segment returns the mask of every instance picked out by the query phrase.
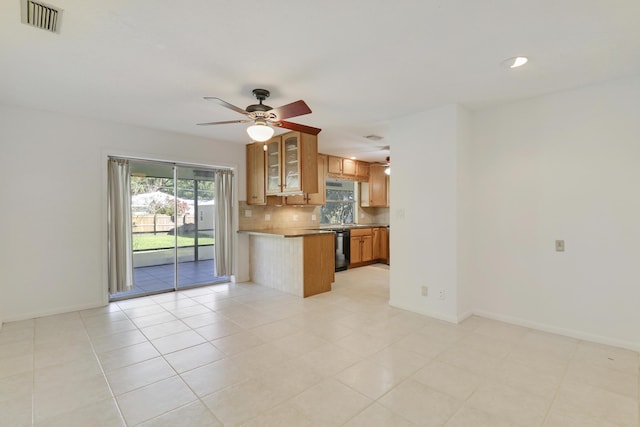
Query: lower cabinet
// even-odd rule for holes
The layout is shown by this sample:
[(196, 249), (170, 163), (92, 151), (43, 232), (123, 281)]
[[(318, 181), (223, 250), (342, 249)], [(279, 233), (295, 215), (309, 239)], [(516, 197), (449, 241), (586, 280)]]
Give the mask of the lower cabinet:
[(361, 229), (352, 229), (350, 235), (350, 264), (352, 265), (370, 262), (374, 259), (373, 238), (372, 228), (363, 228)]
[(350, 267), (355, 267), (381, 261), (382, 262), (388, 262), (388, 236), (386, 227), (375, 227), (373, 228), (361, 228), (351, 229), (350, 240)]

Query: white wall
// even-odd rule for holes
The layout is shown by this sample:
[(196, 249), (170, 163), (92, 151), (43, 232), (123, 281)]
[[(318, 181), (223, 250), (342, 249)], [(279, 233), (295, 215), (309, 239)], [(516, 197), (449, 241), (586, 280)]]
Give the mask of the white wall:
[[(472, 273), (475, 312), (488, 316), (596, 341), (640, 349), (640, 76), (537, 98), (474, 113), (472, 120), (473, 140), (472, 145), (473, 219), (471, 239)], [(565, 239), (565, 253), (554, 252), (555, 239)]]
[[(399, 307), (454, 322), (458, 322), (458, 229), (459, 225), (458, 210), (458, 165), (459, 157), (466, 163), (468, 157), (457, 150), (467, 150), (467, 129), (468, 115), (461, 107), (453, 105), (432, 110), (396, 120), (392, 123), (389, 139), (392, 146), (391, 213), (391, 241), (392, 267), (390, 273), (390, 304)], [(427, 286), (429, 294), (426, 298), (421, 295), (421, 286)], [(440, 290), (445, 292), (444, 301), (439, 298)], [(465, 294), (463, 306), (468, 306), (468, 298)], [(467, 194), (465, 189), (460, 194)]]
[[(2, 254), (2, 304), (4, 321), (14, 320), (102, 305), (106, 302), (106, 156), (110, 154), (209, 165), (236, 167), (236, 181), (239, 198), (245, 199), (244, 145), (221, 143), (206, 139), (66, 115), (0, 105), (0, 123), (2, 202), (0, 221), (3, 225)], [(248, 278), (248, 247), (240, 240), (237, 271), (241, 280)]]

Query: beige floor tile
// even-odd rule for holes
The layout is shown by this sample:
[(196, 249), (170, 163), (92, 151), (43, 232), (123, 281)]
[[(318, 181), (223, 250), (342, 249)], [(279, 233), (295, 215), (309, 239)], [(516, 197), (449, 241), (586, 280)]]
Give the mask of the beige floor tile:
[(33, 353), (34, 349), (35, 349), (33, 339), (26, 339), (8, 342), (4, 344), (0, 345), (0, 360), (21, 356), (29, 353)]
[(226, 320), (221, 320), (221, 321), (201, 327), (194, 330), (207, 340), (212, 341), (224, 337), (239, 333), (245, 330), (233, 322)]
[(217, 361), (225, 357), (226, 355), (209, 343), (204, 343), (171, 353), (165, 356), (165, 358), (174, 369), (179, 373), (185, 372), (192, 369)]
[(227, 355), (234, 355), (249, 349), (260, 345), (264, 343), (259, 337), (247, 331), (243, 331), (238, 333), (211, 341), (212, 344)]
[(541, 425), (550, 406), (552, 397), (544, 398), (534, 395), (530, 393), (501, 384), (491, 382), (482, 384), (467, 401), (470, 406), (474, 408), (506, 419), (514, 423), (524, 426), (536, 427)]
[(34, 368), (34, 357), (33, 353), (29, 353), (25, 355), (8, 357), (4, 358), (0, 358), (0, 379), (26, 372), (32, 372)]
[(102, 377), (102, 371), (100, 365), (94, 356), (90, 356), (85, 358), (79, 359), (69, 362), (37, 369), (34, 373), (34, 386), (36, 392), (43, 391), (48, 389), (55, 388), (76, 383), (90, 377)]
[(169, 365), (162, 357), (159, 357), (117, 369), (107, 373), (107, 378), (113, 392), (116, 396), (173, 376), (177, 373)]
[(146, 341), (141, 343), (121, 348), (100, 354), (99, 355), (100, 362), (105, 372), (109, 372), (115, 369), (141, 362), (159, 356), (160, 354), (151, 343)]
[(433, 389), (460, 400), (466, 400), (476, 390), (483, 380), (481, 377), (470, 372), (438, 361), (432, 361), (423, 368), (416, 372), (411, 378)]
[(5, 425), (13, 427), (32, 427), (32, 397), (31, 394), (25, 397), (13, 398), (8, 400), (0, 401), (0, 425)]
[(373, 336), (369, 334), (357, 331), (334, 342), (336, 344), (362, 357), (367, 357), (382, 350), (390, 345), (393, 341), (392, 337)]
[(329, 343), (327, 341), (310, 333), (298, 332), (279, 339), (273, 340), (273, 344), (293, 358), (301, 356)]
[(168, 354), (177, 351), (203, 343), (207, 340), (192, 330), (188, 330), (186, 331), (180, 332), (157, 339), (151, 340), (151, 342), (161, 354)]
[(373, 362), (365, 360), (357, 363), (341, 372), (335, 375), (335, 378), (371, 399), (377, 399), (387, 392), (396, 385), (401, 382), (403, 378), (401, 376), (386, 368)]
[(594, 343), (584, 342), (580, 342), (577, 347), (574, 358), (575, 361), (589, 363), (598, 366), (637, 375), (640, 354), (629, 350)]
[(610, 368), (581, 361), (576, 361), (569, 364), (568, 370), (565, 379), (569, 381), (589, 384), (616, 393), (629, 397), (633, 399), (637, 400), (639, 396), (638, 390), (639, 382), (639, 376), (631, 373), (617, 370)]
[(40, 422), (35, 423), (35, 427), (60, 427), (83, 426), (118, 427), (125, 427), (125, 423), (114, 399), (110, 398), (78, 408), (73, 410), (44, 420)]
[(499, 363), (492, 372), (487, 375), (494, 381), (546, 398), (555, 394), (562, 380), (562, 376), (547, 373), (533, 369), (529, 366), (508, 360)]
[(159, 416), (165, 413), (195, 401), (196, 397), (189, 388), (179, 377), (175, 376), (136, 390), (129, 392), (117, 397), (117, 401), (125, 419), (128, 425), (135, 425)]
[(73, 344), (66, 345), (62, 342), (59, 346), (47, 348), (48, 349), (36, 350), (34, 353), (34, 365), (36, 369), (42, 368), (46, 367), (78, 360), (95, 358), (95, 354), (92, 347), (89, 343)]
[(564, 381), (560, 387), (554, 403), (554, 408), (568, 412), (573, 412), (572, 408), (585, 414), (595, 418), (608, 420), (610, 422), (622, 426), (637, 427), (638, 423), (638, 401), (634, 399), (604, 390), (587, 384)]
[(519, 427), (519, 425), (514, 423), (507, 419), (498, 415), (490, 414), (472, 407), (464, 405), (445, 425), (445, 427)]
[(444, 343), (451, 344), (458, 342), (470, 333), (470, 331), (466, 329), (460, 328), (456, 325), (434, 319), (427, 319), (425, 326), (417, 332), (430, 338)]
[(327, 376), (332, 376), (361, 360), (361, 357), (354, 353), (334, 344), (326, 344), (302, 356), (301, 360), (305, 362), (319, 374)]
[(136, 329), (136, 325), (132, 321), (128, 319), (124, 319), (102, 324), (92, 325), (94, 326), (88, 325), (86, 329), (91, 339), (107, 335), (110, 335)]
[(244, 381), (249, 378), (248, 372), (240, 366), (228, 359), (222, 359), (210, 364), (182, 373), (181, 376), (193, 391), (200, 397), (213, 393), (221, 389)]
[(289, 402), (286, 402), (281, 405), (275, 407), (241, 424), (242, 427), (283, 427), (287, 426), (304, 427), (313, 427), (317, 426), (303, 411), (294, 404)]
[(138, 329), (132, 330), (110, 335), (93, 338), (92, 341), (95, 352), (99, 353), (104, 353), (145, 342), (148, 340)]
[(393, 347), (398, 347), (421, 355), (428, 358), (432, 358), (436, 357), (452, 346), (451, 342), (442, 341), (419, 332), (420, 333), (412, 333), (392, 344)]
[(36, 390), (34, 393), (34, 419), (37, 423), (42, 421), (83, 407), (112, 397), (111, 392), (104, 377), (99, 374), (79, 380), (65, 383), (63, 379), (54, 387), (45, 388), (41, 391)]
[(166, 413), (162, 415), (139, 425), (139, 427), (174, 427), (178, 426), (201, 427), (220, 427), (224, 426), (200, 400), (189, 404)]
[(252, 328), (251, 332), (265, 341), (277, 340), (297, 333), (301, 330), (301, 326), (285, 320), (280, 320), (269, 323)]
[(584, 411), (576, 408), (564, 405), (554, 405), (547, 416), (544, 427), (616, 427), (617, 425), (612, 423), (607, 420), (590, 416), (584, 413)]
[(197, 315), (182, 318), (182, 321), (190, 327), (194, 329), (219, 322), (226, 319), (221, 315), (211, 311), (207, 311), (206, 313), (202, 313)]
[(441, 426), (455, 414), (462, 404), (462, 401), (453, 398), (445, 394), (432, 389), (425, 385), (412, 379), (408, 379), (393, 389), (377, 401), (388, 409), (416, 424), (423, 426), (430, 427)]
[(547, 333), (542, 331), (530, 330), (516, 345), (532, 351), (548, 354), (560, 359), (568, 359), (572, 357), (576, 350), (579, 341), (573, 338)]
[(33, 372), (27, 372), (1, 378), (0, 379), (0, 402), (4, 402), (17, 399), (30, 399), (33, 391), (33, 379), (34, 375)]
[(503, 358), (512, 351), (513, 344), (507, 341), (501, 339), (475, 333), (469, 333), (457, 342), (455, 346), (467, 348), (470, 350), (481, 352), (494, 357)]
[(396, 344), (394, 344), (371, 356), (367, 359), (372, 361), (390, 370), (401, 377), (405, 378), (413, 374), (428, 363), (431, 359), (425, 356), (406, 349)]
[(258, 379), (251, 379), (244, 382), (236, 384), (202, 398), (204, 403), (224, 425), (238, 425), (281, 403), (285, 400), (285, 396), (269, 387), (266, 383)]
[(297, 406), (313, 421), (321, 424), (334, 425), (341, 425), (359, 413), (373, 402), (372, 400), (355, 391), (334, 379), (327, 379), (305, 391), (291, 400)]
[(144, 328), (168, 322), (173, 321), (177, 319), (174, 315), (168, 312), (161, 308), (162, 311), (155, 314), (148, 315), (132, 319), (132, 322), (139, 328)]
[(375, 403), (368, 407), (345, 424), (343, 425), (346, 427), (416, 427), (417, 425), (379, 404)]
[(279, 363), (265, 369), (257, 376), (271, 388), (288, 397), (292, 397), (317, 384), (327, 378), (314, 370), (304, 361), (298, 359)]
[(177, 319), (147, 327), (141, 328), (141, 332), (150, 340), (154, 340), (165, 337), (182, 332), (190, 331), (190, 328), (180, 320)]
[(136, 307), (128, 309), (123, 310), (127, 317), (132, 320), (137, 318), (144, 317), (161, 313), (166, 313), (166, 310), (162, 306), (158, 305), (148, 305), (141, 307)]
[(493, 320), (487, 320), (484, 323), (474, 330), (474, 333), (488, 336), (502, 340), (515, 343), (523, 339), (527, 333), (531, 331), (530, 329)]
[(457, 344), (437, 356), (437, 360), (442, 362), (471, 372), (477, 375), (483, 376), (491, 372), (500, 364), (503, 359), (497, 356), (493, 356), (486, 353), (471, 349), (463, 345)]

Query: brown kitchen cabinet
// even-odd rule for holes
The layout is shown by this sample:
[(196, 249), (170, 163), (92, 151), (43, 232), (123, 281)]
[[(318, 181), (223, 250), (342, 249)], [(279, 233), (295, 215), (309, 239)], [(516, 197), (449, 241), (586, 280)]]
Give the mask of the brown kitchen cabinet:
[(349, 176), (355, 176), (357, 169), (357, 162), (351, 159), (333, 156), (328, 156), (328, 172), (331, 174), (335, 174)]
[(361, 183), (361, 206), (366, 207), (388, 207), (388, 177), (385, 173), (386, 166), (379, 164), (371, 164), (369, 168), (369, 181)]
[(286, 195), (292, 193), (318, 193), (317, 148), (317, 136), (296, 132), (289, 132), (267, 141), (266, 159), (265, 164), (266, 195)]
[(359, 228), (357, 229), (352, 229), (350, 235), (350, 266), (357, 266), (357, 264), (368, 263), (374, 259), (373, 237), (372, 228)]
[(315, 193), (306, 193), (302, 195), (288, 196), (285, 199), (285, 204), (290, 205), (307, 205), (322, 206), (326, 204), (326, 189), (327, 169), (328, 165), (327, 159), (328, 155), (318, 154), (317, 156), (318, 172), (318, 191)]
[(265, 153), (262, 143), (254, 143), (246, 145), (247, 188), (247, 205), (262, 205), (266, 204), (265, 184)]

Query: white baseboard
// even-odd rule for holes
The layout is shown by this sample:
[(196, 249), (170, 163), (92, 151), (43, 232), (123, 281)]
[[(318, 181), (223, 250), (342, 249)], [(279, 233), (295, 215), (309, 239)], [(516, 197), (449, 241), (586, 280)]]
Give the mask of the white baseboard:
[(417, 310), (413, 307), (405, 306), (407, 305), (400, 304), (394, 301), (390, 300), (388, 304), (393, 307), (405, 310), (441, 320), (451, 323), (457, 324), (459, 321), (457, 317), (452, 316), (442, 313), (429, 310)]
[(628, 349), (633, 351), (640, 352), (640, 343), (629, 341), (593, 334), (587, 332), (559, 327), (548, 324), (530, 321), (525, 319), (518, 318), (480, 310), (473, 310), (473, 314), (482, 317), (524, 327), (586, 341)]
[(86, 304), (74, 306), (70, 306), (48, 310), (33, 312), (14, 316), (10, 316), (4, 319), (4, 322), (10, 322), (19, 321), (38, 318), (53, 315), (69, 313), (71, 312), (103, 307), (107, 304), (101, 303), (94, 303), (92, 304)]

